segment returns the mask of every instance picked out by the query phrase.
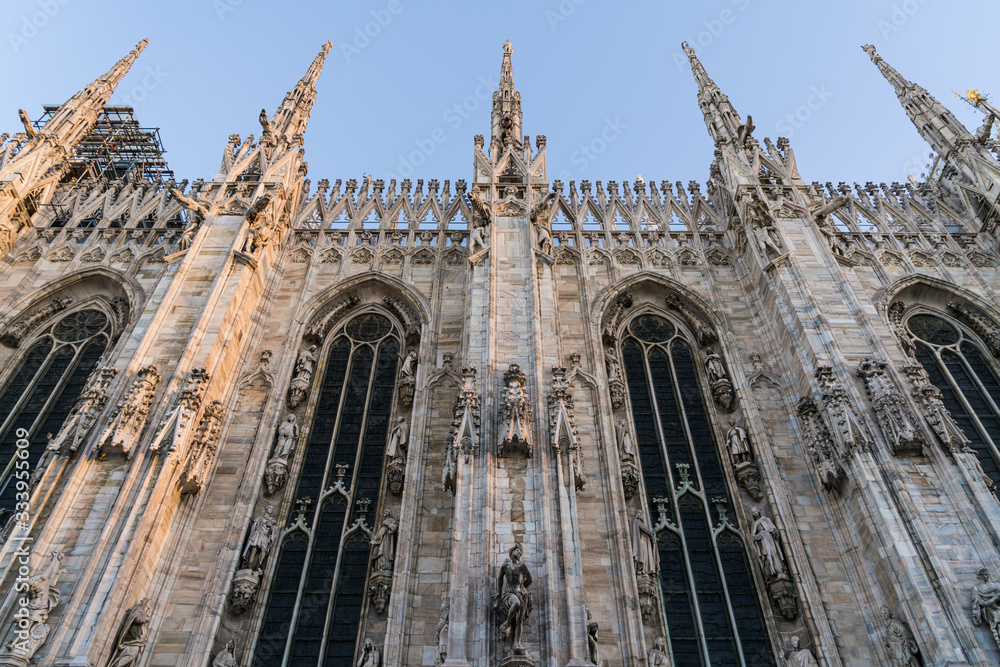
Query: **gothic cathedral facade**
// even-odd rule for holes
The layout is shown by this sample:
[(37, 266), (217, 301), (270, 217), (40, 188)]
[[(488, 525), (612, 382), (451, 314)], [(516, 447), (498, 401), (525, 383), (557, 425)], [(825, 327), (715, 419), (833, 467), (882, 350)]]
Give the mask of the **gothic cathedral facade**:
[(788, 139), (759, 139), (685, 44), (714, 151), (707, 184), (548, 180), (545, 136), (526, 136), (507, 42), (488, 135), (476, 135), (469, 181), (308, 180), (303, 138), (329, 42), (273, 113), (260, 112), (260, 137), (231, 135), (214, 181), (175, 182), (158, 149), (158, 136), (107, 100), (145, 46), (144, 41), (102, 76), (34, 123), (21, 111), (22, 130), (0, 142), (0, 665), (88, 666), (613, 667), (712, 665), (992, 665), (1000, 657), (1000, 517), (1000, 164), (991, 126), (997, 110), (976, 97), (987, 122), (972, 133), (932, 96), (864, 47), (936, 157), (928, 177), (899, 185), (805, 182)]

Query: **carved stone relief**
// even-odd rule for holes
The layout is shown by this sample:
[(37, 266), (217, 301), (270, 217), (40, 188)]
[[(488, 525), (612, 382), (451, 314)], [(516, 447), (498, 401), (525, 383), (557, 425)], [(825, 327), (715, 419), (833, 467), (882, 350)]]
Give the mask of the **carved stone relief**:
[(784, 552), (782, 548), (777, 528), (771, 518), (763, 514), (755, 506), (751, 511), (753, 522), (750, 527), (751, 543), (766, 584), (767, 589), (774, 605), (786, 620), (794, 620), (798, 615), (798, 600), (794, 585), (789, 576)]
[(847, 480), (847, 475), (842, 465), (835, 443), (832, 438), (825, 422), (814, 402), (807, 397), (801, 399), (798, 405), (797, 411), (803, 426), (805, 445), (816, 469), (822, 485), (826, 490), (838, 493), (842, 492)]
[(26, 335), (44, 321), (72, 305), (73, 299), (69, 296), (54, 299), (49, 303), (34, 310), (18, 318), (9, 326), (0, 338), (0, 342), (10, 347), (18, 347)]
[(887, 607), (883, 606), (881, 610), (882, 617), (885, 624), (885, 633), (884, 646), (888, 654), (892, 667), (921, 667), (922, 663), (919, 648), (911, 631), (905, 623), (894, 618), (892, 611)]
[(64, 557), (62, 551), (52, 551), (45, 565), (27, 580), (24, 588), (18, 587), (21, 609), (14, 624), (13, 638), (6, 646), (9, 655), (10, 664), (27, 665), (47, 639), (51, 629), (47, 621), (51, 612), (60, 603), (59, 577), (67, 571), (60, 567)]
[(683, 302), (680, 298), (675, 295), (670, 295), (665, 298), (667, 306), (679, 313), (695, 337), (700, 347), (705, 347), (718, 341), (718, 337), (710, 325), (706, 322)]
[(127, 393), (117, 405), (111, 417), (109, 425), (101, 437), (97, 450), (99, 457), (116, 452), (121, 453), (129, 460), (134, 453), (134, 447), (144, 427), (160, 376), (155, 366), (150, 365), (140, 369)]
[(565, 451), (569, 454), (575, 488), (580, 491), (585, 487), (587, 478), (584, 464), (582, 448), (575, 421), (574, 408), (574, 402), (566, 381), (566, 367), (553, 368), (553, 393), (548, 397), (549, 423), (553, 449), (557, 452)]
[(64, 448), (70, 452), (76, 452), (96, 423), (99, 416), (108, 401), (108, 390), (111, 382), (117, 374), (117, 370), (109, 365), (97, 369), (92, 373), (85, 388), (70, 414), (57, 435), (47, 447), (51, 450), (61, 452)]
[(442, 476), (443, 487), (455, 494), (459, 459), (472, 457), (477, 451), (480, 430), (480, 399), (475, 387), (476, 369), (472, 367), (464, 367), (462, 372), (463, 384), (459, 392), (453, 411), (454, 417), (448, 439), (446, 460)]
[(104, 667), (133, 667), (139, 664), (148, 642), (149, 626), (152, 616), (152, 600), (144, 598), (127, 611), (118, 631), (113, 651)]
[(868, 451), (870, 447), (870, 439), (850, 401), (848, 394), (841, 385), (834, 372), (832, 367), (820, 365), (815, 372), (815, 376), (819, 383), (822, 393), (823, 402), (833, 422), (832, 433), (840, 448), (839, 454), (846, 460), (851, 460), (858, 451)]
[(859, 363), (857, 373), (864, 381), (868, 395), (877, 418), (880, 429), (895, 455), (910, 453), (923, 453), (925, 440), (914, 415), (893, 381), (885, 372), (887, 363), (873, 358), (866, 358)]
[(730, 427), (726, 435), (727, 448), (738, 484), (756, 501), (763, 499), (763, 493), (759, 471), (753, 460), (753, 453), (746, 431), (736, 423), (735, 419), (729, 419)]
[(503, 376), (506, 389), (500, 408), (500, 422), (498, 456), (503, 457), (512, 452), (520, 451), (529, 459), (532, 455), (532, 414), (527, 394), (524, 388), (526, 377), (518, 364), (511, 364)]
[(221, 433), (224, 410), (221, 401), (212, 401), (205, 409), (200, 422), (197, 433), (192, 441), (179, 483), (182, 494), (196, 494), (203, 488), (210, 474), (217, 450), (219, 437)]

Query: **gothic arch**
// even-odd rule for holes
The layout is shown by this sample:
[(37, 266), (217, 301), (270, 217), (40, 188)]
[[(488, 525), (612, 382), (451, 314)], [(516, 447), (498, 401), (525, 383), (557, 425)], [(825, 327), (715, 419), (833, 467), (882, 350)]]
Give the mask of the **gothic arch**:
[[(655, 536), (653, 547), (654, 571), (636, 569), (636, 581), (645, 623), (663, 626), (678, 664), (775, 664), (779, 633), (800, 616), (796, 589), (784, 554), (777, 568), (768, 570), (754, 539), (761, 530), (773, 537), (779, 555), (787, 552), (767, 511), (758, 465), (745, 433), (749, 430), (736, 398), (734, 385), (726, 366), (721, 321), (702, 298), (669, 278), (642, 272), (617, 282), (599, 294), (593, 313), (600, 316), (602, 340), (610, 346), (605, 355), (625, 499), (630, 515), (640, 514), (633, 524), (633, 543), (641, 529), (634, 523), (642, 520)], [(733, 452), (732, 439), (741, 440), (746, 450)], [(759, 504), (763, 514), (751, 516), (751, 506)]]
[[(334, 308), (346, 299), (356, 296), (363, 302), (384, 302), (385, 297), (390, 297), (409, 307), (412, 321), (403, 323), (404, 327), (410, 329), (416, 326), (416, 333), (420, 333), (423, 326), (429, 323), (430, 306), (426, 298), (412, 287), (393, 275), (374, 270), (364, 272), (343, 280), (317, 294), (303, 309), (304, 315), (301, 321), (305, 327), (305, 335), (318, 322)], [(413, 331), (406, 331), (407, 338)]]
[(145, 292), (136, 280), (116, 270), (102, 266), (79, 271), (47, 284), (13, 303), (8, 310), (11, 315), (0, 322), (0, 340), (6, 347), (16, 347), (36, 329), (51, 320), (51, 316), (44, 316), (29, 322), (37, 311), (55, 300), (69, 298), (73, 301), (55, 312), (70, 312), (99, 301), (115, 316), (113, 339), (117, 339), (139, 311), (145, 300)]
[(426, 304), (407, 285), (372, 272), (348, 280), (314, 298), (302, 318), (302, 345), (289, 388), (288, 412), (299, 415), (303, 427), (297, 453), (286, 462), (292, 464), (286, 493), (297, 504), (268, 561), (258, 602), (252, 650), (256, 664), (271, 665), (290, 659), (296, 664), (339, 664), (351, 661), (364, 636), (385, 612), (392, 590), (398, 511), (409, 441), (399, 428), (408, 428), (416, 377), (409, 352), (419, 344), (426, 319)]
[(1000, 344), (1000, 322), (993, 307), (977, 296), (944, 281), (915, 277), (896, 283), (882, 298), (883, 313), (909, 362), (902, 369), (913, 383), (916, 397), (939, 415), (931, 424), (940, 444), (953, 454), (971, 452), (986, 486), (996, 493), (1000, 492)]

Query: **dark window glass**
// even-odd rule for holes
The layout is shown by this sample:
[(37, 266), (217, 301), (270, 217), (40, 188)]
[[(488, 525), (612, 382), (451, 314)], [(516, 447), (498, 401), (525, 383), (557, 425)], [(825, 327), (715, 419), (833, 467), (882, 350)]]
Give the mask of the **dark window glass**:
[[(643, 315), (630, 322), (621, 350), (634, 423), (635, 441), (638, 448), (651, 523), (658, 521), (657, 498), (664, 505), (678, 532), (668, 526), (659, 532), (660, 585), (673, 665), (775, 665), (774, 653), (744, 542), (731, 528), (715, 534), (717, 520), (712, 517), (708, 504), (718, 498), (731, 507), (732, 496), (704, 395), (700, 365), (695, 353), (673, 324), (656, 315)], [(677, 495), (684, 478), (692, 488)]]
[[(287, 647), (292, 665), (353, 665), (364, 606), (369, 562), (369, 542), (355, 525), (363, 510), (371, 530), (378, 528), (377, 511), (400, 349), (389, 319), (370, 312), (352, 319), (330, 347), (296, 492), (297, 499), (311, 498), (314, 506), (306, 523), (311, 526), (312, 538), (299, 533), (301, 542), (287, 541), (283, 544), (256, 654), (256, 664), (279, 665)], [(342, 477), (341, 490), (331, 490)], [(312, 546), (307, 559), (305, 546)], [(294, 549), (286, 560), (286, 549)]]
[(71, 313), (43, 329), (22, 359), (19, 367), (0, 394), (0, 522), (16, 505), (16, 489), (15, 464), (17, 451), (18, 429), (27, 431), (29, 472), (34, 469), (46, 447), (49, 435), (55, 436), (72, 409), (108, 343), (109, 321), (105, 314), (92, 308)]
[(994, 493), (1000, 493), (1000, 398), (1000, 383), (990, 361), (982, 354), (980, 347), (964, 329), (941, 317), (927, 313), (918, 313), (908, 318), (906, 324), (911, 333), (918, 339), (916, 357), (927, 373), (929, 381), (941, 392), (943, 402), (958, 426), (962, 429), (984, 472), (997, 486)]

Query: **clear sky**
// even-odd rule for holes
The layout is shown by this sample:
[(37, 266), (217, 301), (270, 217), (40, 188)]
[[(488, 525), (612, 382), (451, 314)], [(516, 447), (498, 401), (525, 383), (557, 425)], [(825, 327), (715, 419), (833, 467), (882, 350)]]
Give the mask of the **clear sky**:
[(5, 0), (1, 5), (0, 131), (18, 132), (17, 108), (25, 108), (34, 119), (44, 104), (64, 101), (144, 38), (151, 40), (112, 102), (133, 105), (141, 124), (160, 127), (168, 160), (178, 179), (213, 178), (229, 134), (261, 134), (257, 118), (262, 107), (272, 114), (326, 40), (332, 41), (305, 141), (311, 180), (349, 178), (471, 179), (473, 134), (489, 134), (489, 97), (497, 83), (504, 39), (512, 41), (515, 86), (522, 94), (524, 133), (547, 135), (549, 179), (631, 180), (640, 172), (646, 180), (706, 180), (713, 149), (697, 105), (695, 85), (679, 44), (689, 40), (712, 76), (742, 115), (753, 114), (757, 138), (788, 136), (806, 181), (901, 181), (925, 167), (929, 150), (908, 120), (889, 86), (860, 47), (870, 41), (888, 62), (936, 96), (974, 131), (982, 116), (953, 95), (973, 87), (1000, 97), (1000, 44), (996, 40), (1000, 3), (995, 0), (862, 0), (775, 2), (760, 0), (714, 0), (698, 2), (602, 2), (595, 0), (418, 3), (413, 0), (363, 0), (347, 3), (240, 0), (178, 0), (154, 3), (131, 0)]

